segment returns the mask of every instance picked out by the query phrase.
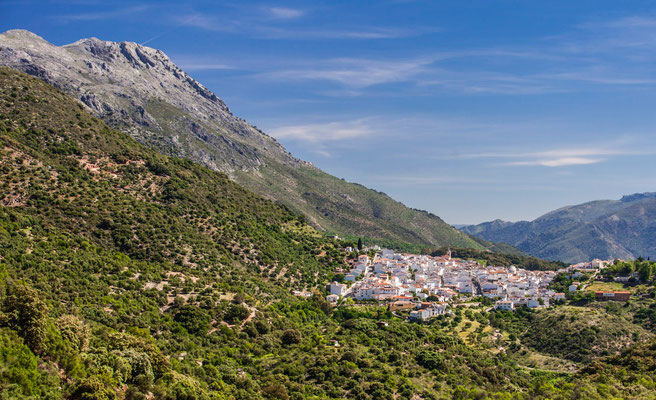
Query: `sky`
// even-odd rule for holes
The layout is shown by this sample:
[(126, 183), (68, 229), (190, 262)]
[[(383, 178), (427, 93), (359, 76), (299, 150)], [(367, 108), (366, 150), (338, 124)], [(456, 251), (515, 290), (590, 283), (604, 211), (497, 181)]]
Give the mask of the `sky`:
[(132, 41), (162, 50), (177, 64), (223, 99), (234, 113), (278, 139), (293, 154), (338, 177), (381, 191), (411, 207), (431, 211), (452, 224), (471, 224), (495, 219), (530, 220), (559, 207), (599, 199), (615, 199), (630, 193), (656, 191), (656, 4), (652, 1), (483, 1), (423, 1), (419, 0), (343, 1), (108, 1), (0, 1), (0, 31), (17, 28), (30, 30), (57, 46), (88, 37), (117, 41)]

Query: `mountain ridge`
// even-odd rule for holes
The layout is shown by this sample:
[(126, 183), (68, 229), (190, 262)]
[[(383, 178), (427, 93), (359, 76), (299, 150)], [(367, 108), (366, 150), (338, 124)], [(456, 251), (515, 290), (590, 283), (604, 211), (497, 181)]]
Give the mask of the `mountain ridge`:
[(629, 194), (618, 200), (597, 200), (575, 205), (562, 207), (541, 216), (532, 221), (522, 221), (512, 222), (497, 220), (460, 228), (465, 232), (487, 240), (507, 243), (537, 257), (568, 262), (580, 262), (594, 259), (652, 257), (656, 254), (656, 249), (652, 243), (656, 233), (656, 194), (652, 192)]
[(295, 158), (276, 140), (232, 113), (222, 100), (179, 68), (161, 51), (130, 42), (111, 42), (98, 39), (82, 39), (68, 45), (56, 46), (30, 32), (13, 29), (0, 35), (0, 63), (40, 78), (81, 100), (93, 114), (111, 126), (128, 133), (139, 141), (165, 154), (186, 158), (227, 174), (240, 185), (271, 200), (277, 201), (304, 215), (313, 226), (326, 232), (394, 240), (428, 246), (448, 245), (483, 249), (487, 246), (469, 237), (428, 212), (413, 210), (383, 194), (329, 175), (308, 162)]

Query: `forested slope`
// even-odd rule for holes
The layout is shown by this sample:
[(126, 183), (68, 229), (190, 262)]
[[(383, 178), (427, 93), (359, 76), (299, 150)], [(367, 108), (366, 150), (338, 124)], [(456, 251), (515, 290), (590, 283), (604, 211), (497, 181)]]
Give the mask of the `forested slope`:
[[(462, 310), (428, 324), (412, 324), (377, 305), (331, 307), (318, 292), (306, 300), (289, 295), (291, 288), (317, 290), (331, 280), (335, 267), (344, 265), (343, 243), (325, 238), (288, 209), (242, 189), (225, 176), (193, 163), (157, 154), (84, 112), (80, 104), (43, 82), (5, 67), (0, 71), (0, 399), (404, 399), (608, 398), (608, 394), (625, 398), (646, 398), (653, 393), (654, 370), (637, 369), (628, 376), (604, 360), (577, 376), (557, 374), (522, 367), (500, 350), (464, 340), (459, 327), (465, 325)], [(480, 330), (470, 333), (483, 336), (488, 312), (476, 312)], [(508, 347), (509, 342), (500, 331), (493, 334)], [(599, 381), (599, 370), (610, 373)]]

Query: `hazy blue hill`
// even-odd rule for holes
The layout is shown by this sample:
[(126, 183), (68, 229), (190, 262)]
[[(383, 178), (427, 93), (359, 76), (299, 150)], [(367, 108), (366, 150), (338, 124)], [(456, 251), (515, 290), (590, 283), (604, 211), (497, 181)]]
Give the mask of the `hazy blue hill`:
[(572, 262), (587, 261), (594, 258), (630, 258), (655, 256), (656, 222), (654, 211), (656, 200), (654, 193), (639, 193), (625, 196), (619, 200), (605, 200), (593, 201), (577, 205), (564, 207), (546, 214), (532, 221), (509, 222), (495, 221), (465, 227), (461, 230), (487, 240), (508, 243), (532, 255), (542, 258)]

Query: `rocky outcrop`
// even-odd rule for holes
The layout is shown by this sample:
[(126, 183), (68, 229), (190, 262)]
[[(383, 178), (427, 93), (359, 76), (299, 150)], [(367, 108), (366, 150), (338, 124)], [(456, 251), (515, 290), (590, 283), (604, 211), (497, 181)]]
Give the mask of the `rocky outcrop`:
[(238, 170), (250, 170), (259, 168), (270, 158), (292, 165), (302, 164), (273, 139), (241, 119), (235, 117), (221, 99), (174, 64), (162, 51), (130, 42), (110, 42), (95, 38), (83, 39), (65, 46), (54, 46), (35, 34), (22, 30), (12, 30), (0, 35), (0, 63), (37, 77), (79, 98), (93, 114), (120, 129), (127, 130), (140, 141), (158, 148), (159, 150), (208, 164), (213, 168), (228, 173)]

